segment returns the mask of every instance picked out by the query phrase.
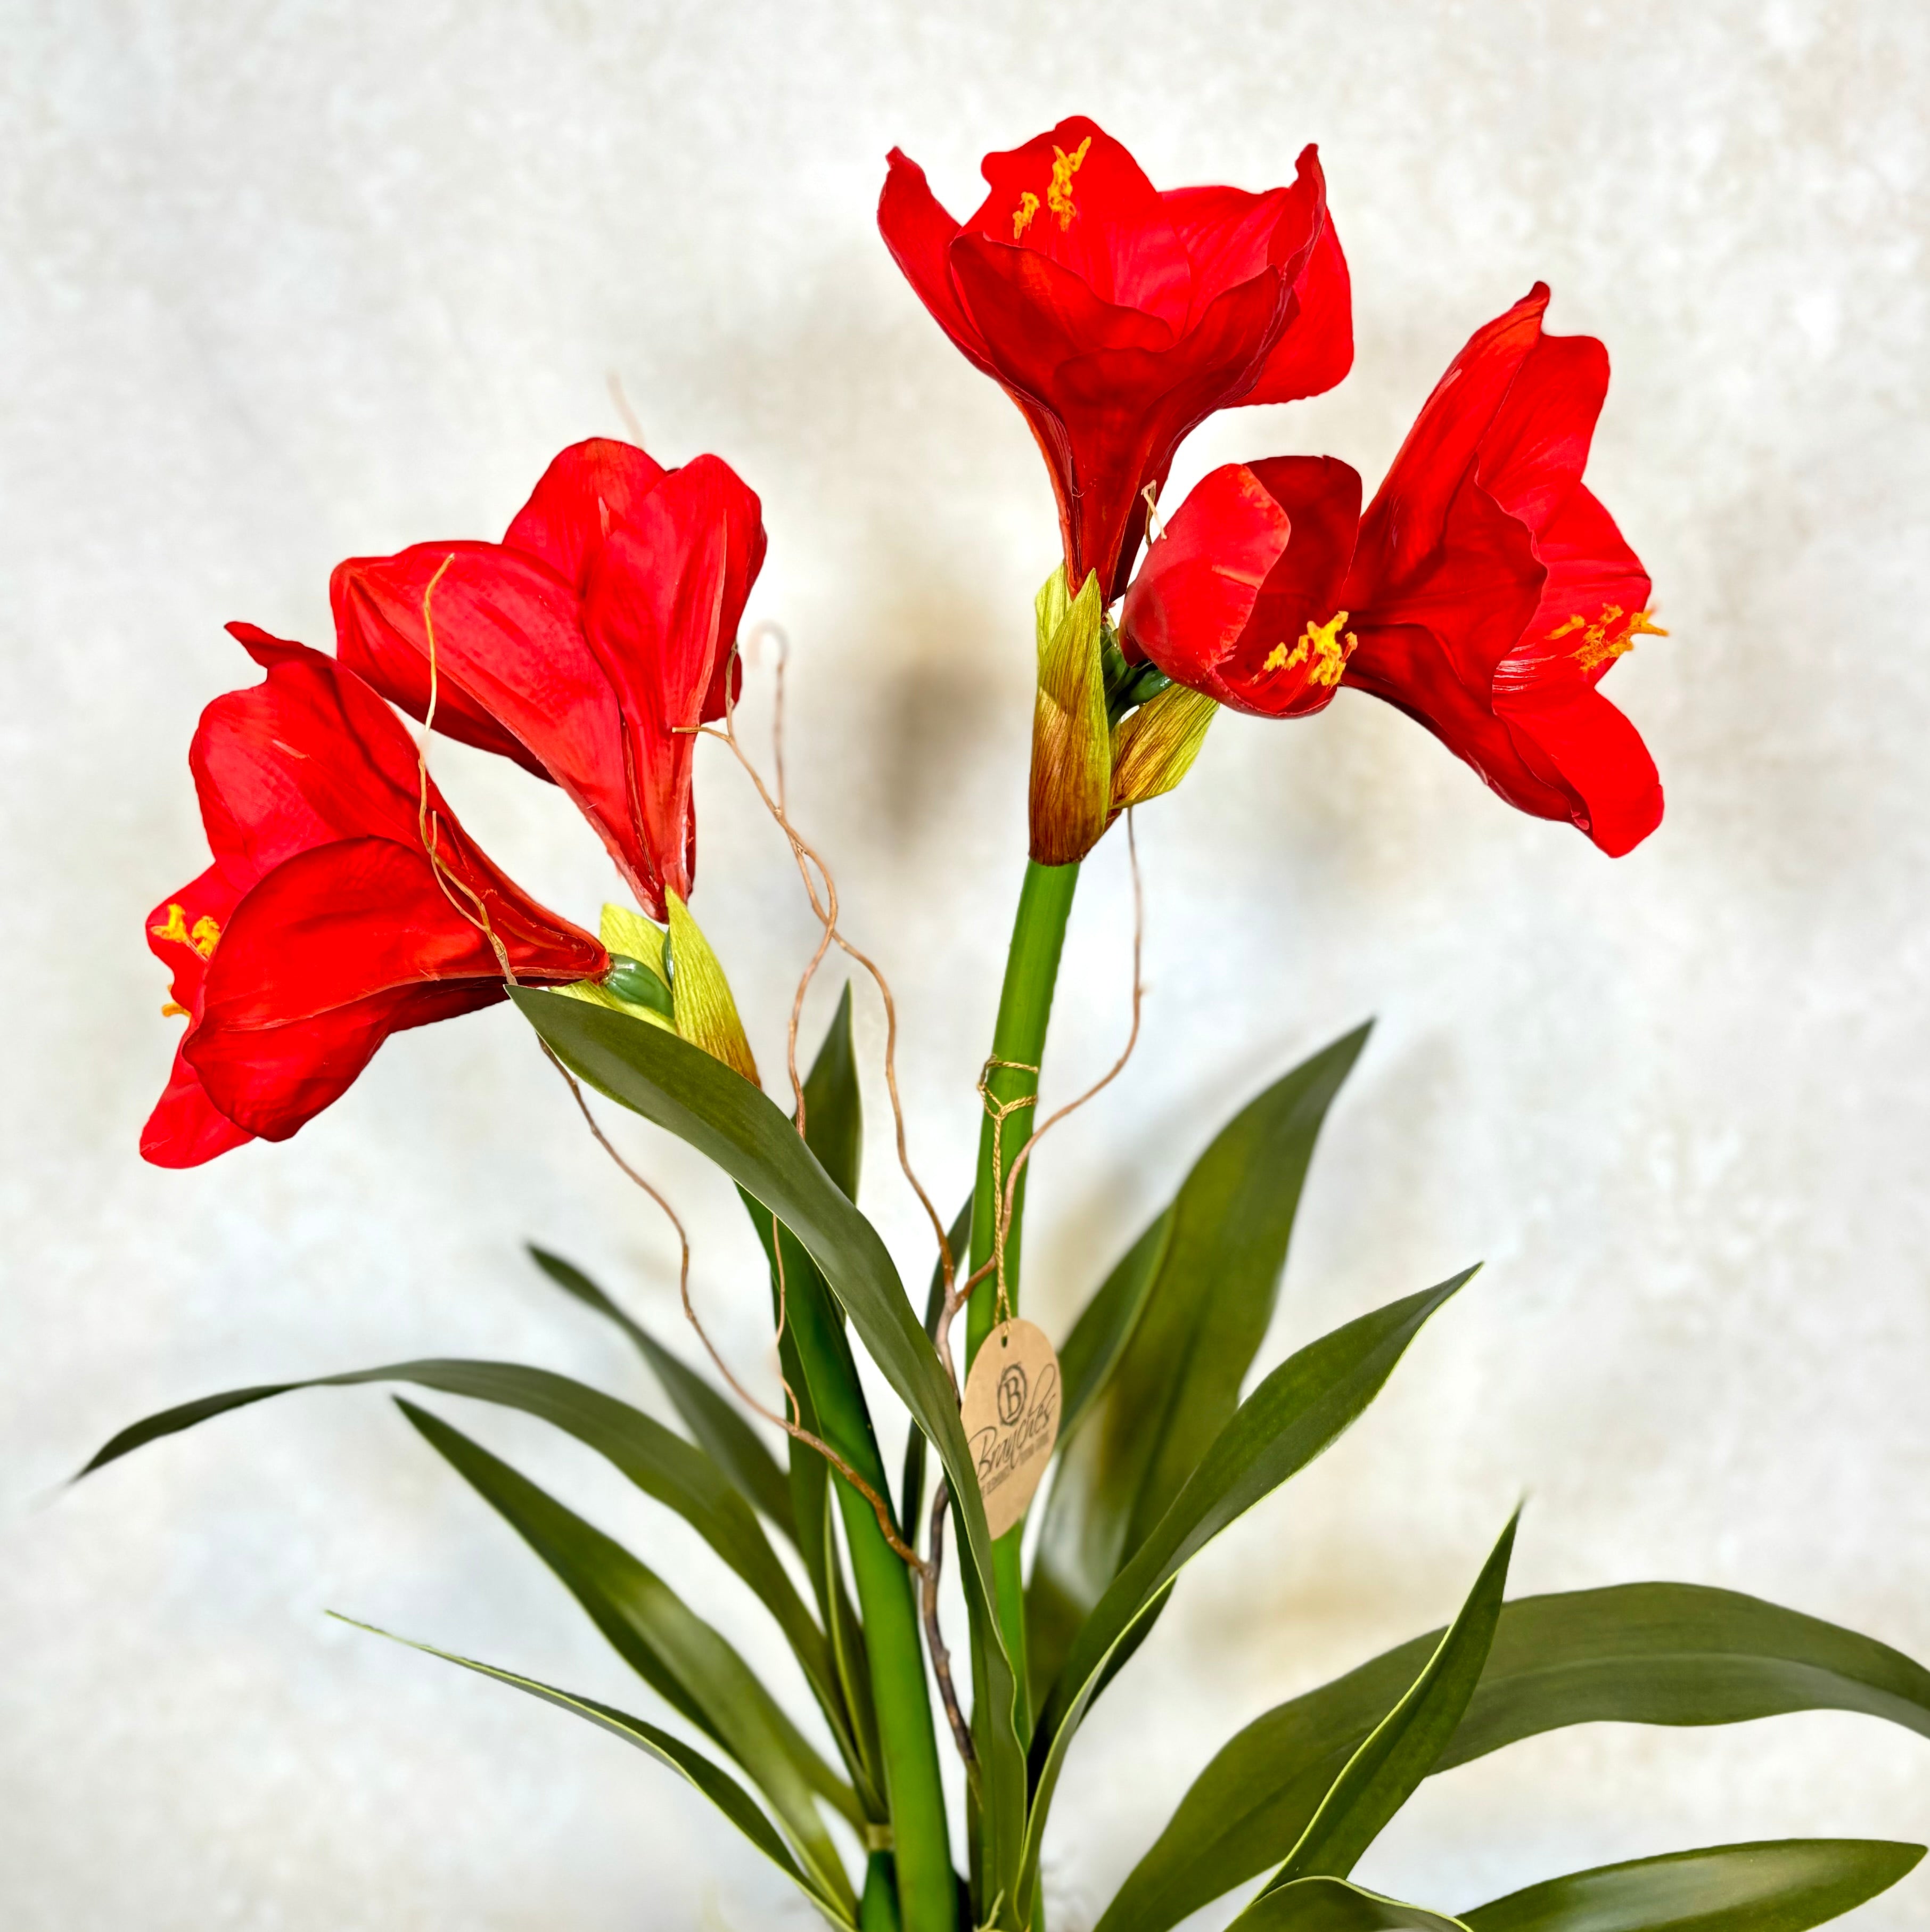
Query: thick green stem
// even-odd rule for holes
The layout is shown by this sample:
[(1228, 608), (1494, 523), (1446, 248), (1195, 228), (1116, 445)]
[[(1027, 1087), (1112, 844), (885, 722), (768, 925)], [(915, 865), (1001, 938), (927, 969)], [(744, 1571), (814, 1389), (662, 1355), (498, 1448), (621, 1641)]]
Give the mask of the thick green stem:
[[(1047, 866), (1029, 861), (1016, 914), (985, 1085), (992, 1102), (982, 1129), (975, 1196), (970, 1263), (974, 1272), (993, 1256), (999, 1214), (994, 1176), (1009, 1177), (1014, 1160), (1034, 1129), (1035, 1107), (1020, 1103), (1035, 1098), (1066, 927), (1079, 872), (1079, 866)], [(999, 1623), (1017, 1679), (1019, 1738), (1029, 1740), (1031, 1729), (1020, 1560), (1023, 1522), (996, 1541), (993, 1550)], [(1022, 1226), (1027, 1173), (1021, 1171), (1016, 1186), (1011, 1219), (1005, 1236), (1002, 1275), (1005, 1301), (1010, 1312), (1017, 1312)], [(967, 1316), (967, 1366), (999, 1318), (999, 1271), (993, 1270), (971, 1296)]]
[[(845, 1531), (868, 1654), (883, 1773), (894, 1840), (893, 1868), (904, 1932), (956, 1932), (956, 1888), (913, 1574), (886, 1540), (871, 1502), (835, 1474), (832, 1479)], [(786, 1230), (780, 1236), (789, 1286), (788, 1317), (823, 1436), (879, 1496), (889, 1496), (888, 1480), (844, 1328), (803, 1250)]]

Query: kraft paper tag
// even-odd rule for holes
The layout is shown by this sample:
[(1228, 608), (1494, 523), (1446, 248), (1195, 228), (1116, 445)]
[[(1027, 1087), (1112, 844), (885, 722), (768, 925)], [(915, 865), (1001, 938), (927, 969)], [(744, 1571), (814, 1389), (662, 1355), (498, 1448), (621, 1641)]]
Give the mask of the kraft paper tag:
[(1002, 1536), (1021, 1521), (1045, 1472), (1058, 1433), (1062, 1393), (1056, 1353), (1043, 1330), (1026, 1321), (1014, 1319), (994, 1328), (978, 1349), (967, 1378), (961, 1416), (976, 1469), (991, 1535)]

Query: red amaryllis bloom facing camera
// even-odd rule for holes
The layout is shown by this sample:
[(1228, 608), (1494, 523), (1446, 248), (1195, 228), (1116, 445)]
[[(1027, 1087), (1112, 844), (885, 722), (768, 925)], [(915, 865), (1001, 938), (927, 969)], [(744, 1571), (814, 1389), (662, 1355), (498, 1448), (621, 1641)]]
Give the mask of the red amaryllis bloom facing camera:
[(1324, 184), (1313, 147), (1302, 154), (1295, 183), (1257, 194), (1215, 186), (1157, 191), (1125, 149), (1084, 117), (1073, 117), (1015, 150), (984, 158), (987, 199), (962, 226), (938, 203), (919, 166), (894, 149), (879, 208), (879, 225), (895, 260), (935, 319), (972, 364), (1001, 382), (1020, 407), (1044, 454), (1058, 499), (1068, 580), (1074, 591), (1096, 569), (1109, 598), (1123, 586), (1144, 526), (1144, 488), (1163, 483), (1182, 438), (1214, 410), (1233, 404), (1283, 402), (1320, 393), (1342, 380), (1352, 362), (1347, 268), (1326, 209)]
[(352, 559), (337, 566), (331, 585), (340, 659), (418, 718), (428, 714), (432, 665), (423, 599), (433, 579), (436, 729), (502, 755), (559, 785), (590, 819), (643, 907), (661, 920), (667, 891), (688, 899), (695, 868), (695, 823), (691, 794), (694, 728), (722, 716), (734, 669), (737, 626), (766, 549), (759, 500), (724, 463), (710, 455), (667, 471), (639, 448), (599, 439), (567, 448), (552, 463), (502, 542), (422, 543), (391, 557)]
[(214, 864), (157, 906), (147, 921), (149, 946), (172, 971), (173, 1007), (189, 1021), (166, 1089), (142, 1135), (142, 1154), (162, 1166), (193, 1166), (251, 1138), (284, 1139), (346, 1090), (388, 1034), (484, 1006), (505, 997), (505, 972), (535, 985), (566, 983), (606, 973), (610, 958), (596, 940), (529, 899), (475, 846), (419, 769), (415, 746), (387, 704), (355, 676), (324, 655), (238, 624), (229, 628), (268, 674), (265, 683), (218, 698), (204, 712), (190, 754)]
[(1237, 708), (1279, 717), (1321, 709), (1341, 682), (1374, 692), (1424, 724), (1510, 802), (1534, 815), (1571, 820), (1611, 856), (1627, 852), (1660, 822), (1663, 798), (1653, 763), (1635, 729), (1596, 686), (1650, 623), (1649, 578), (1607, 512), (1580, 481), (1609, 374), (1605, 351), (1592, 338), (1548, 338), (1541, 330), (1548, 291), (1541, 286), (1476, 334), (1437, 387), (1356, 531), (1359, 478), (1333, 459), (1282, 458), (1216, 470), (1192, 491), (1149, 551), (1122, 613), (1126, 646), (1176, 679)]

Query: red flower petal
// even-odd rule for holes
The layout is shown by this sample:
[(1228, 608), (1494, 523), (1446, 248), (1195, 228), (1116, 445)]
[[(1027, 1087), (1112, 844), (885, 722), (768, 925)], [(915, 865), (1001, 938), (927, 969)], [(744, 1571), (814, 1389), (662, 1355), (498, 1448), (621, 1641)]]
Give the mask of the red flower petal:
[(1122, 640), (1130, 654), (1149, 659), (1170, 677), (1226, 701), (1220, 672), (1250, 619), (1268, 575), (1287, 550), (1293, 524), (1287, 511), (1247, 466), (1230, 464), (1208, 473), (1187, 496), (1150, 549), (1127, 592), (1121, 619)]
[[(505, 997), (502, 967), (488, 939), (465, 910), (469, 902), (439, 878), (421, 849), (376, 837), (335, 841), (277, 866), (241, 900), (210, 962), (202, 1017), (182, 1049), (221, 1112), (263, 1138), (283, 1139), (346, 1089), (388, 1034), (486, 1005)], [(607, 968), (607, 956), (592, 939), (524, 901), (516, 931), (486, 898), (492, 926), (520, 980), (540, 983), (586, 977)], [(540, 921), (547, 928), (533, 939), (527, 928)]]
[(1365, 633), (1344, 677), (1344, 684), (1371, 692), (1415, 719), (1476, 772), (1495, 793), (1520, 810), (1546, 819), (1571, 820), (1575, 800), (1527, 762), (1523, 746), (1494, 712), (1490, 695), (1468, 683), (1437, 634), (1418, 626), (1378, 628)]
[(1306, 265), (1295, 286), (1293, 311), (1255, 382), (1236, 400), (1242, 406), (1290, 402), (1324, 393), (1341, 382), (1350, 370), (1353, 357), (1350, 276), (1337, 235), (1330, 219), (1323, 221)]
[(1580, 484), (1610, 376), (1608, 355), (1602, 343), (1588, 337), (1554, 337), (1543, 334), (1524, 359), (1480, 439), (1479, 476), (1482, 484), (1503, 508), (1540, 538)]
[(757, 532), (755, 500), (721, 462), (706, 458), (670, 474), (634, 523), (613, 532), (592, 577), (583, 610), (586, 635), (621, 701), (628, 726), (644, 843), (656, 867), (646, 904), (661, 915), (666, 890), (688, 898), (694, 860), (694, 821), (689, 800), (695, 728), (711, 710), (728, 668), (728, 641), (723, 634), (726, 599), (748, 576), (741, 550), (748, 520)]
[(245, 626), (233, 627), (268, 675), (263, 685), (228, 694), (207, 707), (190, 755), (216, 864), (149, 916), (149, 945), (173, 970), (177, 999), (190, 1017), (168, 1086), (142, 1136), (143, 1152), (160, 1165), (194, 1165), (255, 1134), (283, 1138), (347, 1086), (385, 1033), (502, 998), (502, 949), (517, 978), (540, 984), (591, 977), (607, 969), (608, 956), (595, 939), (529, 899), (472, 844), (432, 783), (424, 785), (409, 733), (375, 692), (337, 662)]
[(961, 351), (984, 373), (995, 375), (982, 336), (961, 303), (952, 280), (948, 250), (961, 230), (932, 194), (924, 170), (895, 147), (889, 158), (886, 180), (880, 196), (877, 218), (881, 234), (898, 266), (935, 320)]
[(1015, 149), (986, 155), (981, 167), (990, 193), (964, 226), (965, 232), (1048, 259), (1077, 276), (1101, 302), (1137, 309), (1179, 331), (1193, 304), (1193, 276), (1187, 253), (1156, 191), (1128, 151), (1085, 116), (1073, 116)]
[(169, 1083), (142, 1130), (139, 1144), (142, 1156), (151, 1165), (175, 1170), (201, 1165), (256, 1137), (221, 1114), (209, 1099), (199, 1076), (178, 1048)]
[(1580, 688), (1497, 695), (1497, 712), (1518, 734), (1530, 737), (1537, 751), (1558, 770), (1563, 788), (1573, 795), (1569, 817), (1606, 855), (1622, 856), (1657, 828), (1663, 814), (1663, 793), (1656, 768), (1640, 735), (1623, 713), (1591, 686)]
[(429, 656), (422, 603), (432, 579), (436, 663), (436, 726), (462, 741), (502, 752), (558, 783), (595, 826), (622, 874), (640, 894), (647, 893), (652, 868), (630, 798), (622, 713), (609, 679), (583, 634), (574, 588), (532, 556), (492, 544), (418, 544), (392, 557), (352, 559), (337, 566), (331, 582), (340, 659), (392, 701), (419, 718), (428, 710)]
[(581, 591), (586, 586), (592, 566), (610, 530), (631, 516), (667, 472), (641, 448), (616, 440), (600, 438), (586, 440), (564, 450), (553, 460), (505, 535), (504, 544), (535, 556)]
[(1476, 332), (1431, 394), (1363, 519), (1356, 567), (1377, 585), (1398, 586), (1422, 566), (1441, 543), (1448, 517), (1481, 441), (1522, 363), (1540, 340), (1542, 317), (1550, 296), (1546, 284), (1537, 283), (1527, 296), (1504, 314)]
[[(1125, 641), (1173, 678), (1237, 709), (1270, 716), (1305, 716), (1330, 703), (1338, 681), (1337, 596), (1351, 555), (1360, 502), (1360, 478), (1350, 466), (1332, 458), (1288, 458), (1224, 467), (1209, 474), (1188, 496), (1151, 550), (1128, 593), (1122, 622)], [(1310, 628), (1329, 632), (1326, 646), (1308, 634)]]

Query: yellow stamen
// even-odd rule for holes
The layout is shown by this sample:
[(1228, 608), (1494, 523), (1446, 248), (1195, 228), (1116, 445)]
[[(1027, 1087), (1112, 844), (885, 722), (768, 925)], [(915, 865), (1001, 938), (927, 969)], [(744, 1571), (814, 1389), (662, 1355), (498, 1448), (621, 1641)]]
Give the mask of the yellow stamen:
[(1040, 205), (1040, 200), (1036, 194), (1026, 190), (1021, 194), (1018, 207), (1013, 217), (1013, 236), (1015, 241), (1021, 238), (1035, 214)]
[(178, 903), (169, 902), (165, 921), (149, 928), (153, 934), (163, 940), (189, 946), (205, 959), (211, 956), (220, 938), (221, 928), (212, 917), (203, 915), (190, 930), (187, 924), (184, 909)]
[(1347, 660), (1359, 644), (1356, 634), (1346, 632), (1344, 644), (1340, 640), (1340, 632), (1350, 614), (1341, 609), (1325, 626), (1317, 626), (1310, 620), (1299, 644), (1303, 651), (1311, 647), (1315, 658), (1308, 675), (1311, 682), (1329, 686), (1338, 683)]
[(162, 1017), (191, 1017), (189, 1009), (171, 1000), (163, 1005), (160, 1010)]
[(1071, 191), (1072, 177), (1081, 166), (1092, 143), (1089, 134), (1070, 157), (1055, 145), (1051, 177), (1047, 194), (1047, 205), (1056, 217), (1062, 231), (1068, 230), (1076, 211)]
[(1583, 640), (1571, 654), (1583, 670), (1590, 671), (1633, 650), (1635, 638), (1640, 635), (1667, 636), (1669, 632), (1651, 622), (1652, 612), (1645, 609), (1626, 616), (1620, 604), (1605, 604), (1596, 620), (1590, 624), (1578, 613), (1546, 634), (1551, 641), (1581, 630)]

